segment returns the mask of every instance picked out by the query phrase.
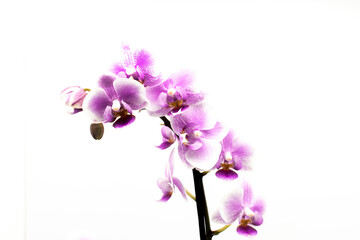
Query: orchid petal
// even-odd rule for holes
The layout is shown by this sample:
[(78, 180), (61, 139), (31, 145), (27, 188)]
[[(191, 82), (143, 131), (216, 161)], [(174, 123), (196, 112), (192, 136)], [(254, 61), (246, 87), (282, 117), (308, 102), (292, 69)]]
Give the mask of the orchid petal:
[(166, 141), (167, 142), (162, 142), (160, 145), (156, 146), (158, 148), (163, 150), (166, 149), (172, 145), (174, 143), (170, 142)]
[(234, 136), (234, 131), (231, 129), (222, 141), (222, 145), (224, 153), (225, 152), (232, 152)]
[(194, 142), (190, 144), (190, 143), (186, 145), (187, 148), (191, 150), (195, 151), (199, 149), (203, 146), (203, 143), (199, 141), (196, 141)]
[(216, 122), (215, 126), (213, 128), (205, 130), (201, 130), (202, 134), (202, 136), (208, 139), (215, 139), (220, 141), (223, 137), (224, 133), (224, 129), (221, 123), (220, 122)]
[(253, 217), (251, 219), (251, 224), (255, 226), (259, 226), (263, 223), (263, 219), (262, 215), (258, 212), (255, 212)]
[(132, 114), (132, 109), (126, 102), (122, 100), (121, 102), (121, 106), (130, 114)]
[(263, 214), (265, 210), (265, 202), (261, 199), (257, 199), (254, 203), (251, 208), (251, 210), (255, 212), (260, 212), (258, 213)]
[(221, 151), (221, 146), (219, 142), (205, 139), (202, 139), (202, 142), (203, 146), (196, 150), (187, 149), (189, 150), (185, 153), (186, 160), (192, 165), (197, 168), (204, 170), (208, 170), (212, 168), (216, 163), (218, 159), (218, 157)]
[(163, 193), (163, 195), (161, 199), (158, 201), (162, 201), (164, 202), (168, 201), (171, 196), (172, 196), (173, 190), (172, 186), (171, 185), (168, 181), (167, 179), (159, 179), (157, 182), (158, 187), (160, 188)]
[(226, 180), (234, 180), (238, 178), (238, 174), (235, 172), (229, 169), (230, 170), (221, 169), (219, 170), (214, 174), (218, 177), (218, 178)]
[(113, 84), (116, 78), (115, 76), (107, 75), (103, 75), (99, 80), (98, 84), (106, 93), (111, 101), (113, 101), (118, 98), (118, 97), (115, 91)]
[(247, 182), (243, 182), (243, 203), (245, 207), (250, 207), (252, 202), (253, 197), (253, 193), (251, 187)]
[(126, 126), (129, 125), (135, 121), (135, 116), (133, 115), (124, 115), (126, 116), (121, 117), (113, 123), (113, 127), (116, 128), (121, 128)]
[(112, 107), (111, 106), (107, 106), (105, 110), (103, 115), (106, 122), (113, 122), (116, 118), (113, 113)]
[(175, 136), (174, 132), (169, 128), (169, 127), (166, 126), (162, 127), (161, 132), (164, 140), (167, 139), (165, 140), (170, 140), (171, 142), (175, 142), (176, 139)]
[(119, 97), (119, 100), (121, 100), (125, 102), (130, 106), (132, 110), (138, 110), (145, 107), (148, 103), (146, 98), (145, 97), (145, 90), (143, 86), (137, 81), (125, 78), (120, 78), (122, 79), (116, 79), (114, 82), (114, 86), (115, 90)]
[(242, 192), (240, 191), (235, 191), (226, 196), (221, 205), (219, 210), (222, 217), (226, 223), (231, 223), (235, 221), (240, 215), (243, 209), (243, 207), (241, 203), (242, 197)]
[(186, 100), (186, 104), (190, 105), (198, 103), (204, 99), (204, 94), (202, 93), (187, 93)]
[(173, 149), (172, 150), (170, 154), (169, 160), (167, 164), (165, 175), (169, 180), (170, 181), (172, 182), (173, 175), (174, 163), (174, 156), (175, 148)]
[(211, 218), (212, 221), (216, 223), (222, 224), (226, 224), (226, 223), (223, 218), (222, 218), (219, 210), (216, 210), (213, 214)]
[(204, 129), (210, 129), (214, 127), (215, 123), (215, 122), (210, 119), (205, 109), (203, 104), (197, 104), (195, 105), (191, 105), (187, 110), (180, 114), (174, 115), (170, 120), (172, 124), (172, 126), (175, 132), (179, 134), (187, 125), (191, 123), (199, 126), (198, 128), (199, 130)]
[(253, 236), (257, 235), (257, 230), (250, 226), (249, 225), (245, 226), (239, 225), (237, 228), (237, 232), (242, 235), (247, 236)]
[(185, 198), (186, 200), (186, 191), (183, 185), (179, 179), (174, 177), (173, 180), (174, 185), (178, 188), (184, 199)]
[(98, 89), (93, 90), (86, 96), (84, 100), (83, 107), (84, 111), (88, 113), (93, 120), (96, 121), (100, 122), (104, 121), (104, 112), (107, 106), (111, 106), (112, 102), (107, 95), (105, 91), (101, 88), (96, 88)]
[[(149, 87), (148, 86), (145, 90), (147, 99), (151, 102), (150, 103), (154, 104), (155, 103), (156, 105), (159, 96), (161, 93), (165, 93), (167, 90), (162, 83), (157, 85)], [(165, 95), (167, 95), (166, 93)]]

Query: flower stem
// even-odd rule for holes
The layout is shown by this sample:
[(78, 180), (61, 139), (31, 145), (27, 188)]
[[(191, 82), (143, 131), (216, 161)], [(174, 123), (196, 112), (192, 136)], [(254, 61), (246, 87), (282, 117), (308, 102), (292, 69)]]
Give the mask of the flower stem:
[(227, 224), (229, 225), (226, 225), (223, 227), (219, 229), (212, 232), (212, 235), (217, 235), (225, 230), (229, 227), (231, 226), (231, 224)]
[(194, 168), (192, 171), (193, 171), (193, 175), (195, 188), (195, 192), (197, 209), (198, 219), (199, 226), (200, 240), (210, 240), (212, 239), (213, 233), (211, 230), (206, 200), (203, 183), (203, 176), (205, 175)]
[(196, 200), (195, 196), (186, 189), (185, 190), (187, 195), (195, 201), (196, 201)]

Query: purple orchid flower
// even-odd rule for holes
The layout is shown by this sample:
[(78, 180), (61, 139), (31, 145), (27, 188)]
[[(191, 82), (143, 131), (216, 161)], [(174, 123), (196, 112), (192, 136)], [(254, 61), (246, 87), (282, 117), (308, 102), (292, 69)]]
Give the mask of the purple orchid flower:
[(175, 134), (169, 127), (165, 126), (163, 127), (162, 127), (161, 131), (163, 138), (163, 142), (158, 146), (157, 147), (161, 149), (166, 149), (172, 145), (176, 140), (176, 136)]
[(247, 182), (244, 182), (241, 190), (233, 192), (225, 198), (220, 207), (213, 215), (211, 219), (215, 222), (225, 224), (230, 224), (234, 222), (238, 219), (240, 224), (237, 227), (237, 232), (242, 235), (249, 236), (254, 236), (257, 234), (257, 230), (252, 226), (260, 226), (263, 222), (263, 218), (262, 216), (264, 212), (265, 206), (264, 202), (262, 200), (254, 199), (252, 190), (250, 186)]
[(160, 81), (159, 77), (153, 76), (153, 59), (147, 51), (143, 50), (139, 50), (131, 51), (130, 47), (124, 44), (122, 58), (119, 63), (115, 64), (113, 67), (112, 72), (122, 78), (128, 78), (132, 77), (134, 79), (138, 81), (146, 86), (152, 86), (158, 84)]
[(173, 149), (170, 155), (170, 157), (166, 167), (165, 174), (165, 178), (162, 178), (157, 181), (158, 186), (161, 190), (163, 192), (163, 196), (162, 197), (159, 201), (165, 202), (169, 200), (173, 193), (175, 189), (175, 187), (178, 188), (183, 197), (186, 199), (186, 191), (183, 185), (179, 179), (175, 177), (173, 177), (174, 161), (174, 150), (176, 149)]
[(121, 78), (110, 75), (103, 75), (99, 81), (99, 88), (91, 91), (85, 99), (83, 106), (84, 110), (90, 114), (95, 122), (114, 122), (113, 125), (116, 128), (120, 128), (128, 125), (135, 121), (135, 117), (132, 113), (133, 110), (138, 110), (143, 108), (148, 104), (145, 94), (145, 89), (139, 82), (126, 78)]
[(82, 111), (83, 110), (82, 108), (83, 102), (88, 92), (87, 90), (82, 88), (78, 86), (73, 86), (65, 88), (61, 93), (60, 96), (63, 102), (70, 108), (69, 112), (70, 114), (74, 114)]
[(220, 141), (223, 137), (223, 126), (218, 122), (211, 121), (207, 115), (203, 105), (197, 104), (198, 105), (193, 105), (186, 111), (180, 114), (173, 116), (170, 121), (175, 133), (179, 136), (178, 147), (179, 156), (185, 163), (188, 167), (195, 167), (202, 170), (208, 170), (214, 167), (218, 159), (221, 149)]
[(234, 131), (230, 130), (226, 137), (221, 141), (222, 150), (218, 161), (215, 166), (215, 168), (220, 169), (216, 173), (216, 177), (227, 180), (233, 180), (237, 178), (238, 174), (234, 170), (246, 169), (249, 167), (246, 166), (248, 157), (250, 156), (250, 150), (248, 146), (239, 143), (235, 136)]
[(204, 93), (197, 93), (192, 90), (192, 78), (190, 74), (183, 73), (168, 79), (157, 85), (151, 87), (147, 87), (146, 90), (147, 97), (151, 103), (147, 109), (149, 111), (150, 115), (160, 117), (158, 116), (172, 115), (185, 110), (191, 105), (195, 104), (201, 101), (204, 97)]

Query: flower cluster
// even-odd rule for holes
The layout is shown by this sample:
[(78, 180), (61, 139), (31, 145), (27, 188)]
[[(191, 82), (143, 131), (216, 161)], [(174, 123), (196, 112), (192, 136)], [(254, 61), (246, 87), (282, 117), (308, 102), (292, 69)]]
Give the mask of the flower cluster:
[[(158, 186), (163, 194), (160, 201), (167, 202), (177, 188), (185, 199), (187, 194), (191, 195), (185, 188), (179, 179), (173, 176), (174, 168), (174, 161), (176, 154), (185, 166), (206, 173), (214, 170), (217, 178), (229, 181), (237, 179), (239, 171), (249, 169), (249, 158), (251, 154), (249, 147), (238, 141), (234, 130), (227, 131), (221, 122), (212, 119), (206, 109), (204, 93), (195, 90), (193, 86), (194, 78), (191, 73), (179, 73), (166, 78), (154, 73), (153, 68), (154, 60), (146, 50), (131, 50), (128, 46), (124, 46), (122, 56), (119, 62), (115, 64), (109, 73), (100, 77), (96, 88), (91, 90), (78, 87), (70, 87), (63, 90), (61, 96), (65, 104), (72, 109), (71, 114), (83, 111), (89, 115), (92, 121), (91, 132), (94, 139), (101, 139), (103, 134), (103, 124), (112, 123), (113, 128), (121, 128), (127, 126), (136, 120), (136, 110), (147, 110), (150, 116), (163, 118), (168, 123), (161, 128), (162, 142), (157, 147), (164, 150), (173, 146), (166, 166), (165, 177), (158, 180)], [(239, 191), (232, 194), (225, 200), (223, 205), (213, 216), (214, 221), (225, 224), (230, 224), (239, 219), (237, 230), (238, 234), (255, 235), (256, 231), (253, 227), (261, 224), (264, 207), (262, 201), (253, 201), (251, 189), (248, 184), (243, 184)]]

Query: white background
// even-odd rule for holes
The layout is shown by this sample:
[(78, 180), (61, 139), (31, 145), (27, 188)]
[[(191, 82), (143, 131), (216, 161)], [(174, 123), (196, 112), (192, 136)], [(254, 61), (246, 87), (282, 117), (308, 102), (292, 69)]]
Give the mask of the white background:
[[(359, 88), (360, 38), (360, 5), (358, 1), (332, 1), (111, 1), (9, 1), (0, 3), (1, 47), (1, 89), (0, 214), (0, 239), (55, 240), (80, 240), (81, 235), (96, 240), (135, 239), (198, 239), (198, 234), (195, 204), (191, 200), (185, 201), (176, 193), (166, 204), (156, 202), (162, 195), (155, 182), (162, 176), (169, 151), (160, 151), (153, 146), (161, 142), (160, 120), (149, 117), (146, 112), (139, 113), (135, 123), (125, 129), (106, 128), (104, 139), (95, 142), (89, 135), (89, 121), (84, 114), (69, 116), (59, 98), (60, 91), (67, 86), (76, 85), (93, 88), (97, 80), (119, 57), (122, 42), (129, 43), (132, 47), (148, 49), (154, 55), (160, 72), (174, 72), (184, 69), (195, 70), (198, 87), (208, 94), (208, 103), (213, 107), (212, 114), (237, 131), (239, 138), (253, 148), (252, 172), (246, 174), (253, 184), (255, 193), (265, 199), (267, 206), (264, 223), (259, 229), (258, 239), (359, 239), (358, 227), (360, 208), (359, 168), (360, 104)], [(204, 179), (210, 213), (216, 208), (223, 195), (237, 186), (238, 182), (228, 183), (217, 179), (211, 174)], [(176, 161), (175, 176), (179, 177), (189, 190), (193, 191), (191, 171)], [(234, 225), (215, 239), (240, 239)]]

